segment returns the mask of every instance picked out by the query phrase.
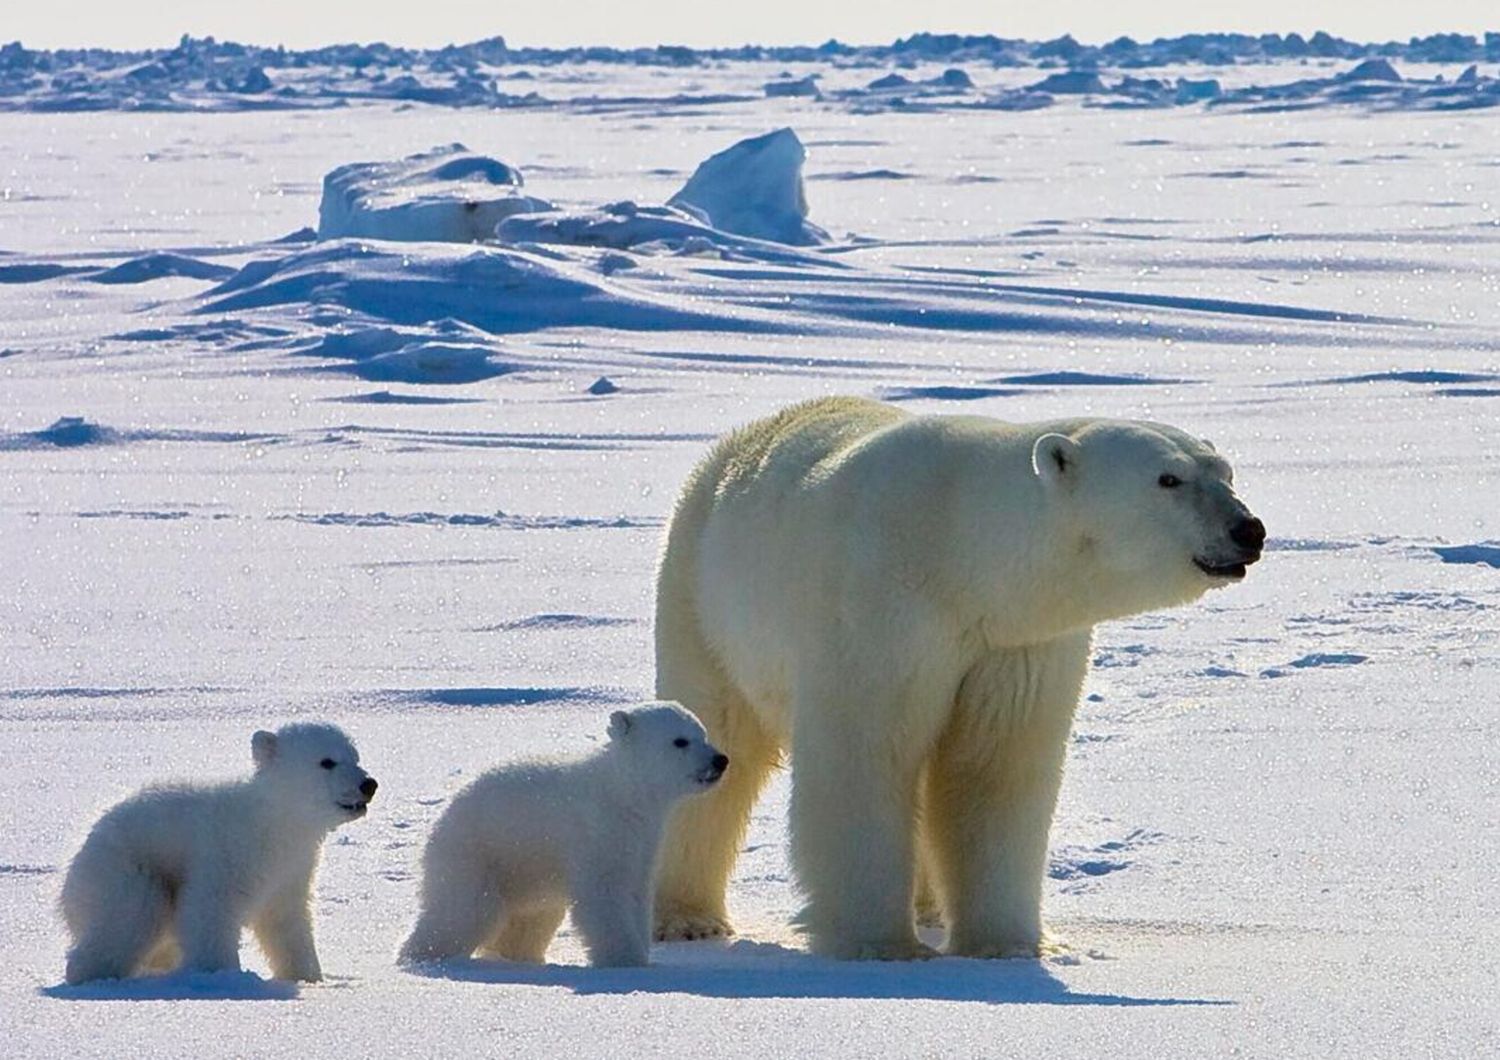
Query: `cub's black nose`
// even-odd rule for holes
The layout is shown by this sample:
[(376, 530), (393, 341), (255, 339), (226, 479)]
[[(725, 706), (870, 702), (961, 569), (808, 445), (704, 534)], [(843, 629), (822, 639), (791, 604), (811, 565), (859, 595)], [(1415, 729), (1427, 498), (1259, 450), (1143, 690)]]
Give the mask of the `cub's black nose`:
[(715, 755), (712, 761), (712, 765), (718, 772), (722, 773), (727, 767), (729, 763), (728, 757), (721, 753)]
[(359, 789), (362, 795), (367, 799), (372, 798), (378, 787), (377, 781), (373, 778), (367, 778), (361, 784)]
[(1260, 519), (1252, 516), (1241, 520), (1231, 529), (1230, 534), (1231, 540), (1237, 545), (1245, 549), (1258, 552), (1262, 549), (1266, 538), (1266, 533), (1264, 525)]

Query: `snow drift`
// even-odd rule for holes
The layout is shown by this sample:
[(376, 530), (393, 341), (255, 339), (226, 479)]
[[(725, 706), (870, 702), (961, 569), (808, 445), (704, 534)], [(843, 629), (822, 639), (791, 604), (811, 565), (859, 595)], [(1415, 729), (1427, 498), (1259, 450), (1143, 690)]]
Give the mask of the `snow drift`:
[(404, 241), (473, 242), (491, 237), (497, 223), (513, 214), (550, 209), (552, 204), (518, 193), (524, 181), (519, 170), (498, 160), (470, 152), (463, 144), (452, 143), (394, 161), (352, 163), (336, 168), (325, 176), (319, 212), (318, 238), (325, 240), (351, 236)]

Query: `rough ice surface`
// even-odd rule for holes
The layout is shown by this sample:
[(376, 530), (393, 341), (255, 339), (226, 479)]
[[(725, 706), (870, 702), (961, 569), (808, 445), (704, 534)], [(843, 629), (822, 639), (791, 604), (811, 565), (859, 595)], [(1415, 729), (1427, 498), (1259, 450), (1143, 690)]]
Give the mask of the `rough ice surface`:
[(789, 245), (809, 245), (828, 241), (828, 233), (807, 220), (808, 209), (801, 172), (807, 152), (793, 130), (785, 128), (738, 142), (701, 163), (683, 188), (667, 202), (689, 210), (713, 227), (727, 232)]
[[(1084, 44), (1067, 35), (1045, 42), (991, 36), (919, 33), (887, 44), (696, 49), (672, 46), (627, 49), (513, 47), (500, 37), (436, 49), (410, 49), (381, 44), (346, 44), (302, 51), (184, 37), (175, 48), (136, 52), (28, 49), (17, 41), (0, 48), (0, 109), (57, 113), (106, 110), (175, 111), (315, 110), (392, 103), (475, 110), (626, 111), (644, 104), (670, 107), (748, 103), (760, 98), (810, 100), (860, 113), (872, 109), (1025, 111), (1082, 98), (1084, 106), (1114, 108), (1198, 106), (1207, 98), (1186, 85), (1219, 77), (1251, 92), (1236, 103), (1317, 94), (1304, 83), (1342, 80), (1408, 82), (1404, 92), (1321, 94), (1319, 104), (1380, 109), (1441, 110), (1500, 106), (1500, 35), (1435, 34), (1403, 41), (1359, 42), (1318, 34), (1192, 34), (1141, 42), (1124, 36), (1104, 44)], [(619, 71), (700, 74), (663, 93), (658, 78), (634, 82)], [(1026, 87), (1039, 82), (1059, 85), (1058, 93)]]
[(523, 181), (520, 171), (496, 159), (472, 153), (460, 143), (453, 143), (390, 162), (349, 163), (324, 176), (317, 231), (319, 239), (358, 237), (403, 241), (473, 242), (490, 237), (499, 221), (514, 214), (550, 209), (552, 204), (518, 193)]
[[(1351, 1057), (1494, 1056), (1500, 799), (1495, 688), (1500, 676), (1500, 355), (1492, 116), (1500, 42), (1448, 34), (1385, 46), (1283, 34), (1083, 43), (922, 34), (880, 48), (540, 50), (489, 42), (425, 51), (359, 44), (300, 53), (200, 41), (135, 55), (0, 48), (0, 142), (14, 147), (0, 189), (0, 877), (0, 1024), (6, 1055), (46, 1057), (449, 1055), (605, 1056), (649, 1057), (937, 1055)], [(1249, 579), (1189, 607), (1099, 628), (1050, 843), (1043, 912), (1067, 952), (1035, 960), (838, 964), (806, 953), (788, 847), (789, 776), (775, 773), (751, 820), (729, 897), (737, 939), (654, 946), (654, 968), (594, 971), (567, 924), (542, 968), (470, 960), (417, 977), (391, 961), (415, 907), (422, 841), (450, 794), (499, 759), (586, 748), (614, 707), (652, 693), (652, 579), (665, 523), (684, 477), (720, 432), (793, 401), (834, 392), (888, 397), (908, 409), (1024, 420), (1083, 414), (1164, 419), (1213, 440), (1272, 535)], [(51, 911), (63, 865), (100, 809), (150, 779), (248, 771), (248, 733), (294, 717), (327, 717), (347, 727), (382, 786), (370, 813), (327, 846), (313, 902), (325, 983), (276, 984), (247, 940), (244, 971), (61, 987), (64, 936)], [(557, 211), (508, 217), (474, 243), (313, 238), (323, 175), (354, 160), (401, 158), (453, 140), (520, 170)], [(705, 157), (785, 125), (803, 142), (810, 218), (836, 238), (796, 247), (732, 233), (664, 205)], [(1046, 76), (1093, 70), (1103, 93), (1030, 92)], [(821, 97), (765, 95), (782, 74), (815, 80)], [(1387, 61), (1402, 81), (1346, 76), (1371, 58)]]

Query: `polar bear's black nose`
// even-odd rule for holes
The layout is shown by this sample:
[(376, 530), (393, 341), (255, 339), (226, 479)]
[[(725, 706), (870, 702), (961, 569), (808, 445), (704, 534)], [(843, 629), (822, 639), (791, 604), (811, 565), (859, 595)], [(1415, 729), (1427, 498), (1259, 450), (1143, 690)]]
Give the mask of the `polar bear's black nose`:
[(721, 753), (715, 755), (711, 762), (714, 769), (721, 773), (726, 769), (729, 763), (728, 757)]
[(377, 781), (373, 778), (366, 778), (360, 785), (359, 789), (362, 795), (367, 799), (372, 798), (378, 787)]
[(1240, 520), (1230, 531), (1231, 540), (1237, 545), (1248, 550), (1259, 552), (1263, 547), (1266, 537), (1265, 526), (1259, 518), (1251, 516)]

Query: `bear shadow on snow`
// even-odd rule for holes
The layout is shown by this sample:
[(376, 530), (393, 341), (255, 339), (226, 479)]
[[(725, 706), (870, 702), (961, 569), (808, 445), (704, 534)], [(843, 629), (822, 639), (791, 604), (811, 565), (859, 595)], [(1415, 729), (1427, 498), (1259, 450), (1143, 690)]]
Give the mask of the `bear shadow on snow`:
[(927, 962), (840, 962), (771, 943), (740, 941), (724, 944), (703, 943), (667, 944), (654, 949), (651, 968), (598, 969), (574, 965), (543, 965), (480, 959), (448, 960), (411, 968), (412, 974), (465, 982), (564, 987), (579, 995), (645, 993), (690, 995), (715, 998), (841, 999), (904, 999), (1010, 1004), (1124, 1006), (1230, 1006), (1237, 1002), (1225, 999), (1132, 996), (1073, 992), (1040, 961), (1020, 959), (998, 962), (945, 957)]
[(88, 1001), (288, 1001), (300, 998), (300, 985), (293, 981), (264, 978), (251, 972), (178, 972), (164, 974), (136, 976), (124, 979), (102, 979), (74, 985), (62, 984), (37, 989), (39, 994), (58, 1000)]

